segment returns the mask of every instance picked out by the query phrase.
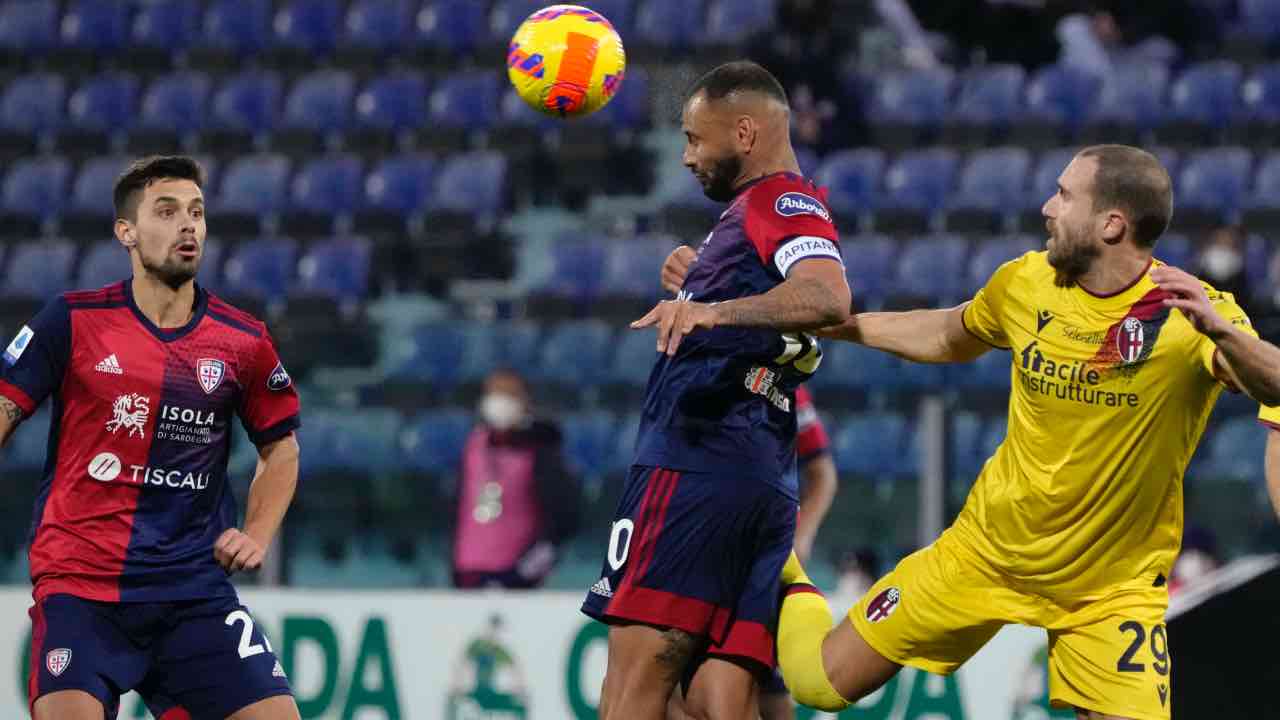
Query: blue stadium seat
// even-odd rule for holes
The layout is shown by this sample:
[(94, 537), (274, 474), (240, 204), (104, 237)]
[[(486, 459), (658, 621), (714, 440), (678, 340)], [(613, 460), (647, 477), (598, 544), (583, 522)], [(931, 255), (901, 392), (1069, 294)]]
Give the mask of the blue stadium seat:
[(1039, 208), (1052, 196), (1057, 193), (1057, 185), (1059, 177), (1074, 157), (1075, 150), (1068, 148), (1058, 148), (1043, 152), (1037, 160), (1031, 178), (1031, 187), (1026, 197), (1025, 208)]
[(61, 126), (66, 98), (66, 83), (61, 75), (49, 73), (34, 73), (17, 77), (6, 86), (0, 100), (0, 128), (26, 133), (54, 130)]
[(131, 37), (133, 43), (140, 46), (176, 50), (184, 49), (190, 46), (198, 36), (200, 23), (200, 7), (197, 0), (149, 0), (138, 5), (132, 22)]
[(904, 125), (914, 127), (930, 127), (938, 125), (947, 114), (951, 91), (954, 84), (954, 72), (948, 68), (894, 72), (877, 79), (867, 116), (872, 125)]
[(317, 214), (350, 213), (357, 209), (360, 201), (363, 177), (362, 161), (352, 153), (322, 157), (310, 160), (296, 173), (292, 182), (291, 205), (295, 209)]
[(1100, 89), (1100, 82), (1097, 77), (1074, 67), (1059, 65), (1052, 65), (1035, 72), (1026, 89), (1026, 112), (1032, 118), (1058, 126), (1075, 129), (1083, 122)]
[(1011, 210), (1020, 206), (1025, 194), (1031, 162), (1030, 155), (1025, 149), (1014, 147), (981, 149), (970, 154), (961, 173), (958, 192), (949, 200), (952, 207), (983, 208), (993, 210)]
[[(597, 298), (601, 293), (607, 240), (599, 237), (579, 239), (579, 233), (568, 233), (554, 242), (551, 249), (553, 271), (538, 290), (542, 293), (569, 299), (579, 303), (585, 303)], [(656, 283), (657, 276), (651, 276)]]
[(1163, 145), (1158, 145), (1147, 149), (1160, 161), (1172, 178), (1177, 178), (1181, 163), (1181, 154), (1179, 150), (1174, 147)]
[(1175, 120), (1190, 122), (1216, 129), (1223, 128), (1238, 117), (1240, 106), (1240, 87), (1242, 72), (1240, 66), (1233, 62), (1220, 60), (1198, 63), (1189, 67), (1176, 79), (1171, 88), (1169, 115)]
[(274, 45), (310, 53), (325, 53), (335, 48), (341, 16), (341, 9), (337, 0), (290, 0), (278, 10), (273, 21)]
[(1238, 0), (1239, 26), (1246, 32), (1253, 36), (1272, 42), (1280, 38), (1280, 7), (1272, 0)]
[[(425, 383), (451, 388), (458, 380), (463, 369), (469, 329), (450, 324), (433, 323), (414, 328), (411, 332), (395, 332), (389, 351), (384, 355), (388, 368), (388, 378), (398, 381)], [(489, 326), (477, 326), (482, 330), (487, 330)]]
[(296, 265), (297, 247), (294, 241), (280, 238), (274, 239), (259, 238), (239, 244), (225, 263), (223, 289), (229, 296), (242, 296), (255, 298), (269, 302), (283, 300), (293, 284), (294, 272)]
[(839, 429), (833, 440), (833, 453), (837, 467), (841, 473), (850, 473), (869, 478), (900, 475), (909, 464), (905, 454), (916, 452), (904, 440), (908, 430), (906, 420), (898, 413), (866, 413), (849, 416), (838, 423)]
[(891, 288), (895, 260), (899, 251), (898, 243), (883, 235), (856, 235), (843, 238), (842, 245), (846, 260), (846, 273), (853, 295), (855, 305), (859, 310), (877, 307)]
[(1155, 257), (1167, 264), (1182, 268), (1190, 271), (1195, 263), (1197, 250), (1187, 235), (1179, 233), (1167, 233), (1158, 239), (1154, 252)]
[(420, 73), (399, 73), (380, 76), (372, 80), (357, 97), (355, 102), (357, 124), (362, 127), (396, 131), (416, 129), (425, 126), (427, 114), (427, 83)]
[(533, 367), (537, 364), (542, 333), (539, 325), (526, 322), (507, 322), (491, 325), (475, 325), (473, 331), (469, 331), (460, 379), (467, 381), (478, 381), (494, 369), (501, 367), (514, 368), (520, 370)]
[(649, 375), (657, 358), (654, 333), (647, 331), (632, 331), (628, 329), (621, 331), (617, 341), (613, 359), (604, 378), (606, 382), (639, 387), (643, 386)]
[(603, 293), (611, 295), (622, 295), (656, 301), (663, 292), (658, 281), (662, 264), (667, 256), (679, 243), (678, 238), (662, 235), (641, 235), (607, 243), (603, 277)]
[(58, 20), (58, 12), (57, 3), (52, 0), (8, 0), (0, 4), (0, 49), (11, 51), (32, 52), (41, 52), (49, 49), (55, 45), (56, 27)]
[(488, 31), (492, 40), (500, 41), (505, 45), (513, 35), (520, 24), (524, 22), (527, 17), (548, 5), (541, 0), (497, 0), (490, 11)]
[(401, 436), (402, 461), (409, 470), (439, 474), (454, 474), (459, 469), (465, 444), (474, 422), (469, 413), (456, 409), (447, 409), (426, 412), (413, 419)]
[(1023, 89), (1027, 74), (1021, 66), (1010, 64), (991, 64), (970, 69), (964, 76), (955, 106), (950, 116), (953, 121), (981, 126), (1006, 125), (1017, 119), (1021, 112)]
[(681, 49), (690, 47), (701, 39), (704, 29), (704, 0), (648, 0), (639, 7), (636, 19), (635, 35), (643, 42), (664, 48)]
[(27, 157), (18, 160), (11, 164), (4, 180), (0, 205), (7, 212), (38, 218), (46, 218), (56, 215), (64, 209), (71, 176), (71, 167), (66, 159), (59, 157)]
[[(122, 157), (94, 157), (84, 163), (74, 181), (69, 208), (77, 212), (105, 215), (114, 215), (113, 193), (115, 180), (127, 165), (130, 159)], [(104, 225), (104, 233), (108, 229)]]
[(1169, 81), (1169, 69), (1163, 65), (1151, 63), (1134, 63), (1118, 65), (1103, 84), (1096, 103), (1088, 108), (1088, 122), (1096, 124), (1111, 124), (1134, 128), (1139, 131), (1149, 130), (1162, 122), (1166, 111), (1164, 101)]
[(943, 148), (909, 151), (899, 156), (889, 168), (885, 176), (885, 190), (880, 206), (890, 208), (906, 208), (924, 211), (935, 211), (942, 208), (954, 184), (958, 160), (954, 151)]
[(68, 103), (68, 115), (72, 126), (79, 129), (110, 132), (130, 129), (137, 114), (138, 80), (134, 75), (123, 73), (107, 73), (87, 80), (73, 93)]
[(1242, 86), (1243, 114), (1246, 119), (1257, 122), (1275, 123), (1280, 122), (1280, 62), (1274, 62), (1255, 67)]
[(950, 450), (949, 455), (953, 473), (965, 477), (975, 475), (985, 459), (981, 454), (980, 442), (984, 424), (982, 416), (971, 412), (961, 411), (952, 414), (950, 418)]
[[(640, 67), (628, 69), (621, 87), (615, 95), (603, 109), (582, 119), (590, 123), (599, 124), (618, 129), (637, 129), (647, 127), (650, 123), (651, 116), (650, 105), (650, 86), (648, 74)], [(557, 122), (554, 118), (551, 123)]]
[(366, 238), (350, 237), (346, 238), (334, 238), (312, 246), (303, 254), (298, 264), (298, 283), (292, 290), (293, 294), (304, 294), (325, 296), (340, 302), (364, 300), (368, 292), (368, 280), (372, 246)]
[(967, 280), (957, 269), (965, 267), (968, 254), (966, 241), (962, 236), (945, 234), (920, 237), (909, 242), (900, 256), (896, 275), (895, 292), (917, 297), (936, 298), (946, 302), (958, 300), (967, 294)]
[(275, 127), (281, 104), (281, 81), (277, 74), (254, 69), (228, 78), (214, 96), (212, 104), (212, 126), (223, 129), (244, 131), (254, 133), (269, 131)]
[(834, 152), (825, 158), (817, 172), (815, 181), (828, 189), (828, 198), (834, 210), (862, 211), (874, 208), (879, 196), (879, 189), (885, 166), (885, 157), (883, 152), (875, 148), (861, 148)]
[(472, 71), (450, 74), (443, 78), (431, 94), (429, 111), (431, 123), (448, 128), (483, 129), (493, 126), (497, 118), (499, 95), (499, 75), (489, 71)]
[(280, 211), (286, 205), (287, 181), (290, 168), (289, 160), (285, 156), (276, 154), (242, 155), (233, 160), (224, 174), (218, 207), (240, 212), (263, 213)]
[(1010, 387), (1011, 359), (1010, 351), (1001, 349), (991, 349), (970, 363), (947, 366), (947, 375), (953, 385), (962, 388), (989, 391), (1005, 390)]
[(1280, 207), (1280, 151), (1271, 151), (1259, 161), (1256, 171), (1253, 184), (1253, 191), (1247, 203), (1248, 206), (1256, 208), (1273, 208)]
[(385, 409), (357, 408), (346, 410), (315, 410), (308, 412), (306, 421), (298, 432), (299, 444), (308, 448), (307, 457), (301, 461), (301, 471), (304, 477), (313, 473), (344, 472), (372, 475), (393, 469), (397, 466), (398, 444), (397, 431), (401, 423), (396, 411)]
[(434, 187), (435, 163), (431, 156), (424, 154), (407, 154), (384, 158), (368, 175), (364, 184), (364, 205), (375, 209), (408, 215), (422, 210), (430, 203)]
[(819, 371), (810, 382), (815, 387), (834, 387), (870, 391), (882, 391), (893, 390), (899, 387), (898, 373), (902, 364), (895, 357), (886, 353), (857, 345), (845, 343), (825, 343), (824, 348), (824, 358)]
[(1263, 482), (1262, 460), (1265, 452), (1267, 431), (1250, 415), (1227, 418), (1218, 425), (1210, 441), (1208, 464), (1208, 472), (1220, 478), (1259, 483)]
[(740, 44), (754, 34), (773, 25), (775, 18), (774, 0), (712, 0), (707, 11), (706, 39), (714, 43), (729, 44)]
[(353, 74), (340, 70), (316, 70), (298, 79), (286, 99), (284, 126), (319, 131), (342, 131), (349, 128), (355, 87)]
[(1032, 235), (1015, 235), (987, 239), (981, 242), (975, 249), (968, 262), (968, 273), (967, 294), (972, 294), (985, 285), (995, 271), (1001, 265), (1030, 251), (1043, 249), (1043, 241)]
[(103, 52), (115, 51), (124, 45), (128, 32), (128, 9), (125, 3), (118, 0), (73, 0), (65, 10), (60, 25), (61, 42), (65, 46)]
[(481, 151), (451, 156), (443, 165), (437, 177), (433, 197), (433, 207), (439, 209), (470, 212), (481, 215), (496, 215), (503, 208), (506, 185), (507, 166), (505, 157), (499, 153), (491, 151)]
[(128, 252), (117, 240), (102, 240), (87, 248), (80, 259), (78, 276), (75, 284), (78, 289), (95, 289), (130, 278), (133, 273)]
[(142, 98), (139, 126), (143, 128), (162, 130), (179, 133), (197, 131), (202, 128), (208, 115), (207, 104), (210, 87), (209, 78), (202, 72), (180, 72), (155, 79)]
[[(1007, 417), (1002, 415), (988, 419), (980, 441), (980, 450), (985, 459), (993, 456), (1006, 437), (1008, 426)], [(988, 355), (1003, 356), (1002, 352), (993, 352)], [(1005, 372), (1006, 378), (1009, 372)], [(1006, 361), (1006, 371), (1008, 366)]]
[(197, 280), (202, 286), (218, 294), (222, 294), (223, 282), (222, 271), (226, 245), (216, 238), (206, 238), (202, 254)]
[(414, 19), (414, 42), (422, 47), (443, 49), (454, 55), (470, 52), (484, 39), (488, 37), (484, 4), (468, 0), (427, 0)]
[(271, 0), (211, 0), (205, 12), (203, 28), (203, 42), (208, 46), (250, 53), (258, 52), (266, 46), (271, 24)]
[(563, 420), (564, 451), (567, 461), (572, 469), (583, 475), (600, 477), (609, 471), (615, 464), (612, 455), (616, 446), (617, 420), (611, 413), (599, 411), (568, 414)]
[(10, 257), (2, 288), (3, 295), (9, 297), (21, 297), (46, 301), (72, 287), (72, 271), (75, 258), (75, 248), (69, 243), (64, 241), (45, 240), (18, 245), (10, 250)]
[(793, 147), (800, 170), (801, 174), (808, 178), (814, 178), (821, 164), (821, 159), (815, 151), (808, 147), (803, 145), (795, 145)]
[(534, 370), (535, 377), (559, 385), (577, 387), (590, 386), (602, 380), (611, 363), (614, 337), (613, 328), (598, 319), (562, 323), (549, 329), (547, 336), (543, 343), (539, 361)]
[(634, 23), (634, 7), (636, 0), (592, 0), (589, 6), (592, 10), (604, 16), (621, 36), (625, 39), (629, 35)]
[(408, 0), (355, 0), (348, 8), (345, 19), (345, 43), (352, 46), (383, 51), (392, 51), (402, 47), (407, 37), (411, 22), (411, 9)]
[(1194, 152), (1183, 166), (1177, 182), (1177, 206), (1192, 207), (1229, 213), (1234, 211), (1243, 197), (1249, 181), (1253, 158), (1247, 149), (1239, 147), (1220, 147)]

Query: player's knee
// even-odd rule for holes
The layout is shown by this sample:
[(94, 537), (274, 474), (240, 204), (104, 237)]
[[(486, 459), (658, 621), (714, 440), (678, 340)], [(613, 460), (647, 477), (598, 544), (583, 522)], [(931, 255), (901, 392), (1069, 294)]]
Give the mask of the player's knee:
[(105, 712), (102, 702), (88, 692), (77, 690), (61, 690), (41, 696), (33, 705), (33, 719), (38, 720), (100, 720)]

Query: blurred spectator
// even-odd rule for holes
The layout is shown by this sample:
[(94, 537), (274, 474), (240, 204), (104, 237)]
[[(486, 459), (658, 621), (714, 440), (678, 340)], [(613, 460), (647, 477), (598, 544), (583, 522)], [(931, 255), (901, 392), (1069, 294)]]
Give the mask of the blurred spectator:
[(555, 566), (559, 546), (575, 532), (580, 520), (580, 496), (577, 481), (570, 475), (563, 460), (561, 431), (554, 423), (534, 418), (530, 406), (530, 394), (525, 380), (512, 370), (497, 370), (486, 379), (479, 407), (480, 421), (468, 437), (463, 454), (453, 555), (453, 577), (456, 588), (490, 587), (525, 588), (538, 587)]
[(776, 6), (776, 25), (747, 42), (747, 56), (770, 70), (786, 90), (791, 107), (793, 140), (822, 154), (833, 148), (857, 146), (866, 142), (861, 104), (852, 88), (842, 87), (841, 71), (845, 54), (856, 49), (849, 47), (849, 39), (833, 32), (833, 0), (779, 0)]
[(1170, 595), (1175, 594), (1185, 587), (1194, 583), (1218, 568), (1221, 563), (1218, 555), (1216, 539), (1211, 531), (1204, 527), (1190, 524), (1184, 531), (1181, 550), (1173, 566), (1169, 583)]
[(1218, 227), (1210, 233), (1204, 246), (1198, 255), (1193, 273), (1219, 290), (1232, 293), (1235, 297), (1238, 304), (1252, 316), (1254, 314), (1248, 304), (1252, 296), (1245, 265), (1245, 246), (1247, 239), (1242, 228), (1234, 225)]
[(875, 550), (869, 547), (862, 547), (855, 550), (845, 550), (838, 558), (836, 567), (837, 571), (837, 585), (832, 597), (844, 599), (851, 598), (854, 603), (874, 584), (880, 573), (878, 556)]

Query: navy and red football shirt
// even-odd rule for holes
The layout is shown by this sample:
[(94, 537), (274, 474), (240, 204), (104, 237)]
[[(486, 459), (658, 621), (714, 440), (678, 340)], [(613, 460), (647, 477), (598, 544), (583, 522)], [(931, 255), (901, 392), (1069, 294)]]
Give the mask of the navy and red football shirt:
[[(798, 500), (795, 447), (797, 426), (794, 395), (798, 384), (812, 375), (821, 359), (820, 345), (812, 335), (754, 328), (720, 327), (695, 332), (683, 339), (674, 358), (661, 353), (649, 377), (637, 445), (636, 464), (693, 472), (712, 472), (736, 480), (759, 480), (773, 485)], [(826, 192), (799, 175), (777, 172), (744, 185), (698, 249), (678, 297), (699, 302), (716, 302), (763, 294), (782, 283), (796, 263), (813, 257), (842, 262), (837, 230), (826, 207)]]
[(238, 415), (253, 442), (260, 446), (285, 437), (299, 426), (299, 399), (263, 323), (196, 286), (195, 313), (184, 327), (161, 330), (146, 318), (134, 302), (129, 280), (96, 291), (68, 292), (47, 305), (15, 338), (0, 363), (0, 393), (30, 414), (52, 395), (52, 419), (45, 470), (33, 513), (29, 557), (36, 600), (58, 592), (99, 601), (167, 601), (235, 595), (226, 572), (215, 562), (212, 546), (221, 533), (237, 523), (237, 503), (226, 481), (232, 415)]
[(797, 460), (799, 465), (803, 465), (830, 452), (829, 436), (813, 402), (811, 394), (806, 386), (802, 385), (796, 391), (797, 436), (796, 443)]

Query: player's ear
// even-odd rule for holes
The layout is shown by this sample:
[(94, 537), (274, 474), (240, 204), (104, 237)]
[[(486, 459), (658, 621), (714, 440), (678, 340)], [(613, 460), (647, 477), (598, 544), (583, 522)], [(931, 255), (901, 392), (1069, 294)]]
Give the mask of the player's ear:
[(1102, 240), (1111, 246), (1117, 244), (1123, 240), (1127, 227), (1127, 219), (1121, 214), (1117, 212), (1109, 212), (1104, 217), (1104, 222), (1102, 230)]
[(118, 241), (127, 248), (132, 248), (137, 245), (136, 232), (130, 223), (126, 220), (122, 218), (118, 218), (115, 223), (114, 228), (114, 234)]
[(745, 153), (750, 153), (756, 142), (759, 129), (755, 120), (749, 115), (742, 115), (737, 119), (735, 130), (735, 139), (739, 149)]

